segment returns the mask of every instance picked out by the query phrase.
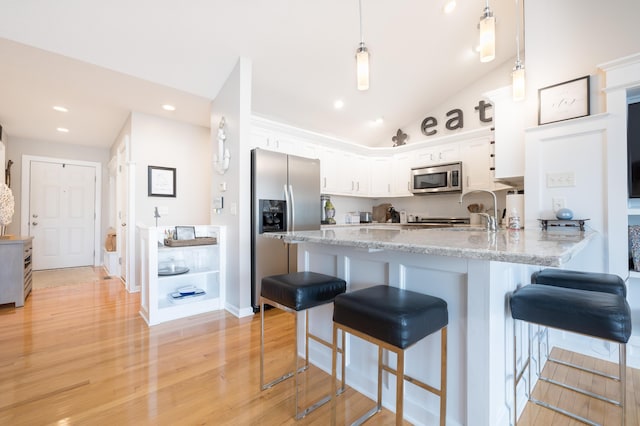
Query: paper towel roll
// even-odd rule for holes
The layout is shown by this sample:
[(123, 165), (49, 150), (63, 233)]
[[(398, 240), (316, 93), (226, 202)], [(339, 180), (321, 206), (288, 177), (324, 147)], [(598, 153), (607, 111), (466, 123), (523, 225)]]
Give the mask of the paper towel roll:
[(508, 193), (506, 196), (506, 213), (507, 219), (514, 207), (518, 213), (520, 217), (520, 223), (523, 228), (525, 224), (524, 209), (524, 193)]

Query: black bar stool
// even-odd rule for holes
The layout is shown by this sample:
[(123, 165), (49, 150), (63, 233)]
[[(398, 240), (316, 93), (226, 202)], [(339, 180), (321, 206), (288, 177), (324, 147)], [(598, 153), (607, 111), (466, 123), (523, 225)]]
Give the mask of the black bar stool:
[[(444, 426), (446, 419), (446, 368), (448, 311), (446, 302), (439, 298), (415, 292), (384, 285), (380, 285), (340, 295), (334, 300), (333, 353), (332, 359), (333, 395), (337, 392), (337, 358), (338, 348), (336, 342), (339, 329), (343, 331), (343, 338), (347, 332), (378, 346), (378, 385), (376, 406), (352, 424), (359, 425), (380, 411), (382, 407), (382, 370), (396, 375), (396, 424), (401, 426), (403, 419), (403, 387), (406, 380), (440, 397), (440, 425)], [(439, 330), (441, 331), (441, 376), (439, 389), (406, 375), (404, 371), (404, 352), (420, 340)], [(397, 355), (397, 366), (395, 370), (382, 363), (383, 348)], [(332, 424), (336, 424), (336, 397), (332, 401)], [(343, 365), (342, 385), (346, 384)], [(344, 363), (345, 354), (341, 355)]]
[(626, 298), (627, 290), (624, 280), (617, 275), (604, 273), (596, 273), (568, 270), (546, 268), (531, 275), (531, 284), (541, 284), (561, 287), (603, 292), (617, 294)]
[[(629, 305), (624, 297), (618, 294), (563, 287), (556, 285), (533, 285), (522, 287), (513, 292), (510, 298), (511, 314), (514, 320), (513, 330), (514, 340), (514, 424), (517, 424), (517, 385), (524, 375), (526, 369), (529, 373), (527, 394), (529, 401), (563, 414), (581, 422), (597, 426), (595, 422), (543, 401), (533, 398), (531, 391), (531, 374), (532, 343), (531, 323), (601, 339), (619, 344), (619, 377), (612, 377), (620, 383), (620, 400), (615, 400), (572, 386), (565, 384), (544, 376), (540, 373), (539, 379), (606, 402), (622, 408), (622, 422), (624, 426), (624, 419), (626, 384), (626, 346), (631, 334), (631, 317)], [(516, 320), (528, 322), (528, 356), (520, 371), (517, 371), (516, 359), (517, 341)]]
[[(547, 268), (540, 271), (534, 272), (531, 277), (531, 283), (535, 284), (548, 285), (560, 287), (602, 292), (616, 294), (626, 298), (627, 294), (627, 288), (623, 279), (614, 274), (586, 272), (560, 269)], [(608, 374), (553, 357), (550, 352), (548, 328), (538, 326), (538, 331), (534, 335), (538, 340), (538, 360), (542, 359), (540, 349), (540, 345), (541, 339), (545, 339), (545, 356), (547, 360), (573, 368), (579, 369), (586, 372), (619, 381), (619, 377)], [(540, 363), (537, 363), (537, 372), (539, 376), (541, 372)]]
[[(346, 291), (346, 281), (332, 276), (306, 271), (293, 273), (264, 277), (261, 281), (260, 309), (261, 313), (261, 343), (260, 376), (261, 390), (265, 390), (293, 376), (295, 383), (295, 389), (296, 419), (300, 419), (330, 400), (330, 395), (326, 396), (307, 408), (300, 410), (298, 398), (298, 373), (308, 368), (309, 362), (309, 338), (329, 348), (333, 348), (334, 344), (309, 333), (309, 329), (307, 309), (333, 302), (336, 296)], [(270, 382), (265, 384), (264, 373), (264, 311), (265, 303), (295, 315), (295, 341), (293, 370)], [(298, 316), (300, 312), (304, 313), (305, 331), (305, 364), (301, 369), (298, 365)], [(344, 335), (343, 340), (342, 348), (344, 348)]]

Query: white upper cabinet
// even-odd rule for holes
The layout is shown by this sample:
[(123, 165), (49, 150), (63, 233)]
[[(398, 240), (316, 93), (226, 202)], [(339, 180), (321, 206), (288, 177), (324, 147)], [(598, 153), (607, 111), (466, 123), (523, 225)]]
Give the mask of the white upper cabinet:
[(458, 143), (450, 143), (436, 146), (421, 148), (417, 150), (413, 153), (412, 167), (419, 167), (452, 162), (459, 161), (460, 159), (460, 148)]
[(492, 102), (494, 110), (495, 144), (495, 179), (501, 179), (520, 178), (524, 176), (525, 163), (524, 154), (524, 119), (525, 115), (524, 110), (525, 106), (525, 102), (513, 102), (512, 95), (511, 85), (485, 94)]
[(494, 182), (493, 135), (488, 128), (444, 137), (428, 141), (421, 141), (412, 146), (403, 146), (399, 148), (369, 148), (343, 142), (324, 136), (278, 124), (258, 117), (253, 117), (251, 135), (251, 146), (309, 158), (319, 158), (321, 166), (321, 192), (326, 194), (367, 197), (404, 197), (411, 196), (410, 185), (410, 168), (463, 161), (463, 190), (480, 189), (495, 190), (509, 187)]
[(251, 148), (259, 148), (277, 152), (309, 158), (319, 158), (317, 144), (303, 138), (288, 134), (287, 133), (263, 127), (259, 125), (253, 125), (251, 129)]
[(408, 196), (412, 195), (410, 191), (410, 168), (417, 166), (414, 164), (415, 158), (415, 153), (409, 152), (393, 155), (392, 172), (392, 196)]
[(491, 178), (492, 174), (492, 150), (490, 138), (485, 137), (463, 144), (462, 152), (463, 172), (463, 191), (479, 189), (484, 189), (488, 190), (492, 189), (493, 182)]
[(393, 196), (392, 189), (392, 169), (393, 159), (390, 157), (377, 157), (369, 159), (369, 167), (371, 179), (370, 180), (370, 195), (373, 197), (388, 197)]
[(367, 157), (346, 151), (330, 149), (323, 149), (320, 157), (321, 163), (321, 192), (330, 194), (339, 195), (369, 196), (370, 181), (369, 164)]
[(463, 191), (480, 189), (489, 190), (497, 190), (510, 188), (510, 186), (496, 182), (494, 178), (494, 161), (495, 157), (494, 150), (494, 144), (491, 136), (485, 136), (469, 141), (460, 143), (461, 158), (463, 163)]

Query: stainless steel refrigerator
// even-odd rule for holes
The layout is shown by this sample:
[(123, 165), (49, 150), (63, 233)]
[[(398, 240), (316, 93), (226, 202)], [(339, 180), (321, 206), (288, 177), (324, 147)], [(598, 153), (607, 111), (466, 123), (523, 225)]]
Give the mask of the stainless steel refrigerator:
[(251, 151), (252, 225), (251, 251), (252, 261), (252, 306), (256, 312), (259, 308), (260, 286), (262, 277), (272, 275), (289, 273), (297, 271), (297, 245), (286, 244), (279, 240), (264, 237), (263, 233), (299, 230), (320, 230), (321, 213), (320, 208), (320, 161), (256, 148)]

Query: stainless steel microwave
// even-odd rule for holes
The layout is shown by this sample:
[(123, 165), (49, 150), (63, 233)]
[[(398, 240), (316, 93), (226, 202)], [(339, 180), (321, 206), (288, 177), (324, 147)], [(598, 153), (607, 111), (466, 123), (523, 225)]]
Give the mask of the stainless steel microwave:
[(416, 195), (427, 194), (432, 194), (452, 192), (462, 192), (462, 162), (448, 163), (422, 167), (412, 168), (410, 177), (411, 181), (411, 192)]

